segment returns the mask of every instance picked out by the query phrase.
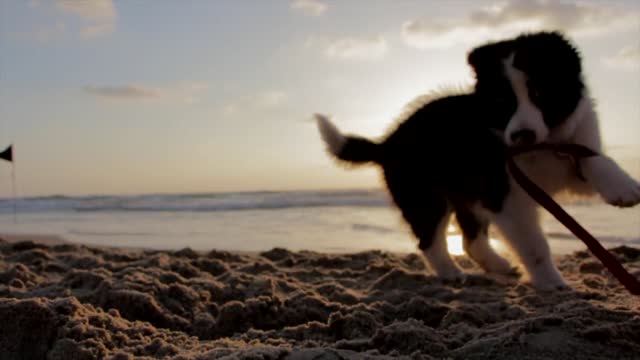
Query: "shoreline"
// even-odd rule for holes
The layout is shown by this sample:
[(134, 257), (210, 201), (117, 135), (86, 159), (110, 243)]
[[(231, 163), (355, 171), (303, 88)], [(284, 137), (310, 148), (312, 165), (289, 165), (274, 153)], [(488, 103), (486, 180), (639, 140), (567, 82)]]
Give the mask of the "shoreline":
[[(169, 248), (139, 245), (128, 245), (116, 244), (112, 245), (94, 242), (78, 241), (77, 236), (68, 237), (52, 233), (14, 232), (4, 232), (0, 231), (0, 238), (9, 242), (26, 241), (32, 241), (49, 245), (68, 243), (103, 248), (118, 248), (134, 250), (138, 249), (143, 250), (174, 251), (188, 247), (193, 249), (198, 252), (205, 252), (216, 245), (214, 244), (206, 249), (194, 248), (187, 244)], [(555, 257), (572, 254), (577, 251), (581, 251), (587, 249), (583, 242), (576, 238), (568, 237), (560, 237), (552, 235), (548, 237), (548, 242)], [(378, 250), (398, 254), (410, 254), (417, 251), (417, 244), (414, 250), (396, 250), (373, 248), (353, 248), (343, 247), (343, 248), (308, 249), (311, 251), (321, 252), (331, 254), (345, 254), (366, 251), (374, 251)], [(261, 249), (242, 250), (224, 247), (220, 247), (221, 250), (239, 253), (256, 254), (263, 251), (267, 251), (272, 247)], [(496, 251), (507, 257), (511, 257), (510, 252), (500, 241), (492, 238), (492, 244), (495, 240)], [(447, 236), (453, 236), (454, 246), (457, 250), (462, 250), (461, 237), (459, 234), (450, 234)], [(635, 243), (627, 244), (623, 241), (617, 241), (615, 242), (600, 242), (606, 247), (622, 246), (624, 245), (635, 246)], [(453, 252), (453, 256), (460, 256), (461, 254)], [(306, 249), (292, 249), (301, 251)]]

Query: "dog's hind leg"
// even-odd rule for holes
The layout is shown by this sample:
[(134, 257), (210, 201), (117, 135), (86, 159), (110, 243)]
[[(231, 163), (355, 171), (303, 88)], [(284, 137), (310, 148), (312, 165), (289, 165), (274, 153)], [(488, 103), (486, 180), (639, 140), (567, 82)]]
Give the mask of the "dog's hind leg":
[(446, 232), (449, 222), (451, 212), (448, 208), (445, 213), (439, 218), (426, 219), (424, 215), (433, 216), (433, 213), (426, 212), (417, 212), (423, 215), (419, 218), (414, 218), (410, 215), (404, 217), (407, 219), (411, 218), (410, 224), (413, 231), (419, 239), (418, 247), (422, 252), (432, 270), (439, 276), (446, 279), (459, 279), (463, 277), (463, 273), (450, 256), (448, 249), (446, 237)]
[(451, 213), (451, 209), (444, 197), (433, 194), (425, 194), (424, 189), (410, 184), (402, 183), (398, 184), (391, 181), (387, 178), (389, 189), (394, 200), (406, 221), (419, 241), (418, 247), (422, 252), (431, 270), (439, 276), (448, 279), (459, 279), (463, 277), (463, 273), (450, 256), (448, 250), (446, 239), (446, 231)]
[(488, 234), (489, 220), (476, 213), (471, 209), (462, 207), (456, 209), (456, 218), (463, 235), (463, 245), (466, 252), (475, 262), (487, 272), (508, 275), (514, 274), (515, 270), (508, 261), (496, 253), (494, 249), (490, 246)]
[(422, 252), (431, 270), (440, 277), (447, 279), (457, 279), (462, 278), (463, 274), (459, 267), (454, 262), (449, 253), (446, 238), (446, 230), (449, 223), (451, 212), (447, 207), (445, 202), (444, 210), (439, 212), (431, 206), (422, 208), (402, 209), (403, 216), (410, 226), (413, 232), (419, 240), (418, 247)]
[(534, 287), (544, 290), (551, 290), (567, 286), (552, 260), (550, 249), (539, 222), (539, 217), (536, 205), (520, 187), (514, 184), (511, 194), (506, 198), (501, 211), (493, 215), (493, 221), (504, 236), (506, 240), (518, 256), (526, 270)]

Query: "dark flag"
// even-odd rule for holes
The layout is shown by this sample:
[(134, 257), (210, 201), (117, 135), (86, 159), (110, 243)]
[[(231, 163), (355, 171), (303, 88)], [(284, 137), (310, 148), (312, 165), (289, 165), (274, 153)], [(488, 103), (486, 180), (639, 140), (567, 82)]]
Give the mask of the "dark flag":
[(13, 162), (13, 154), (12, 145), (10, 145), (10, 146), (0, 153), (0, 159), (3, 159), (10, 162)]

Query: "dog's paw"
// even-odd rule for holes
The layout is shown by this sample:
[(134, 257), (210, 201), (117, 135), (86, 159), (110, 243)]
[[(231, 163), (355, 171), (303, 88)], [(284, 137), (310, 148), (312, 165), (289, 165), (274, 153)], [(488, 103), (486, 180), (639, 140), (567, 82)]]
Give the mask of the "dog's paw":
[(430, 264), (431, 269), (436, 276), (441, 279), (445, 281), (456, 282), (460, 282), (465, 280), (467, 275), (459, 267), (452, 262), (451, 263), (439, 264), (435, 267), (433, 263)]
[(530, 278), (530, 282), (532, 286), (538, 290), (543, 291), (552, 291), (566, 289), (570, 288), (555, 267), (551, 268), (548, 268), (536, 274), (531, 274)]
[(465, 283), (468, 277), (468, 274), (462, 271), (458, 270), (459, 271), (454, 271), (443, 273), (438, 273), (437, 276), (443, 281), (449, 283), (449, 282), (454, 283)]
[(631, 207), (640, 203), (640, 184), (628, 175), (624, 173), (622, 173), (617, 176), (612, 176), (607, 182), (607, 183), (598, 190), (607, 203), (619, 207)]
[(497, 274), (501, 275), (514, 276), (518, 274), (517, 269), (511, 265), (511, 263), (502, 257), (496, 254), (496, 255), (492, 257), (486, 261), (480, 264), (483, 269), (488, 273)]
[(517, 271), (508, 260), (496, 253), (494, 249), (485, 241), (474, 241), (467, 247), (467, 254), (487, 273), (511, 276), (516, 275)]
[(461, 281), (465, 279), (466, 275), (461, 269), (456, 266), (451, 266), (436, 268), (432, 267), (433, 271), (438, 278), (449, 281)]
[(532, 286), (538, 291), (545, 292), (562, 291), (571, 290), (571, 288), (568, 284), (564, 283), (560, 284), (539, 284), (531, 283), (531, 287)]
[(634, 206), (640, 203), (640, 183), (634, 179), (625, 172), (612, 160), (606, 157), (601, 156), (590, 160), (591, 175), (590, 179), (596, 189), (607, 203), (620, 207), (629, 207)]
[[(447, 249), (433, 249), (433, 251), (422, 251), (426, 263), (433, 273), (439, 278), (447, 280), (462, 280), (465, 276), (462, 270), (457, 265), (446, 250)], [(434, 251), (439, 250), (441, 251)]]

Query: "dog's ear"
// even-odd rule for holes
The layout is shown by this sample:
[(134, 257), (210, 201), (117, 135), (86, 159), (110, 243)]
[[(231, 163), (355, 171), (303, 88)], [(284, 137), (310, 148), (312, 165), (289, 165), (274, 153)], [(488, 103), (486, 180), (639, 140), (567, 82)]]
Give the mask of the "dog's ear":
[(494, 42), (475, 48), (468, 54), (467, 59), (468, 64), (472, 67), (476, 75), (476, 77), (485, 70), (497, 69), (501, 69), (503, 65), (502, 61), (507, 58), (514, 50), (515, 45), (513, 40), (508, 40), (506, 41)]
[(537, 33), (524, 34), (515, 39), (518, 45), (518, 50), (515, 55), (514, 60), (514, 66), (525, 71), (532, 72), (541, 72), (557, 79), (558, 76), (571, 77), (579, 77), (582, 71), (580, 54), (571, 42), (562, 34), (558, 32), (539, 32)]

